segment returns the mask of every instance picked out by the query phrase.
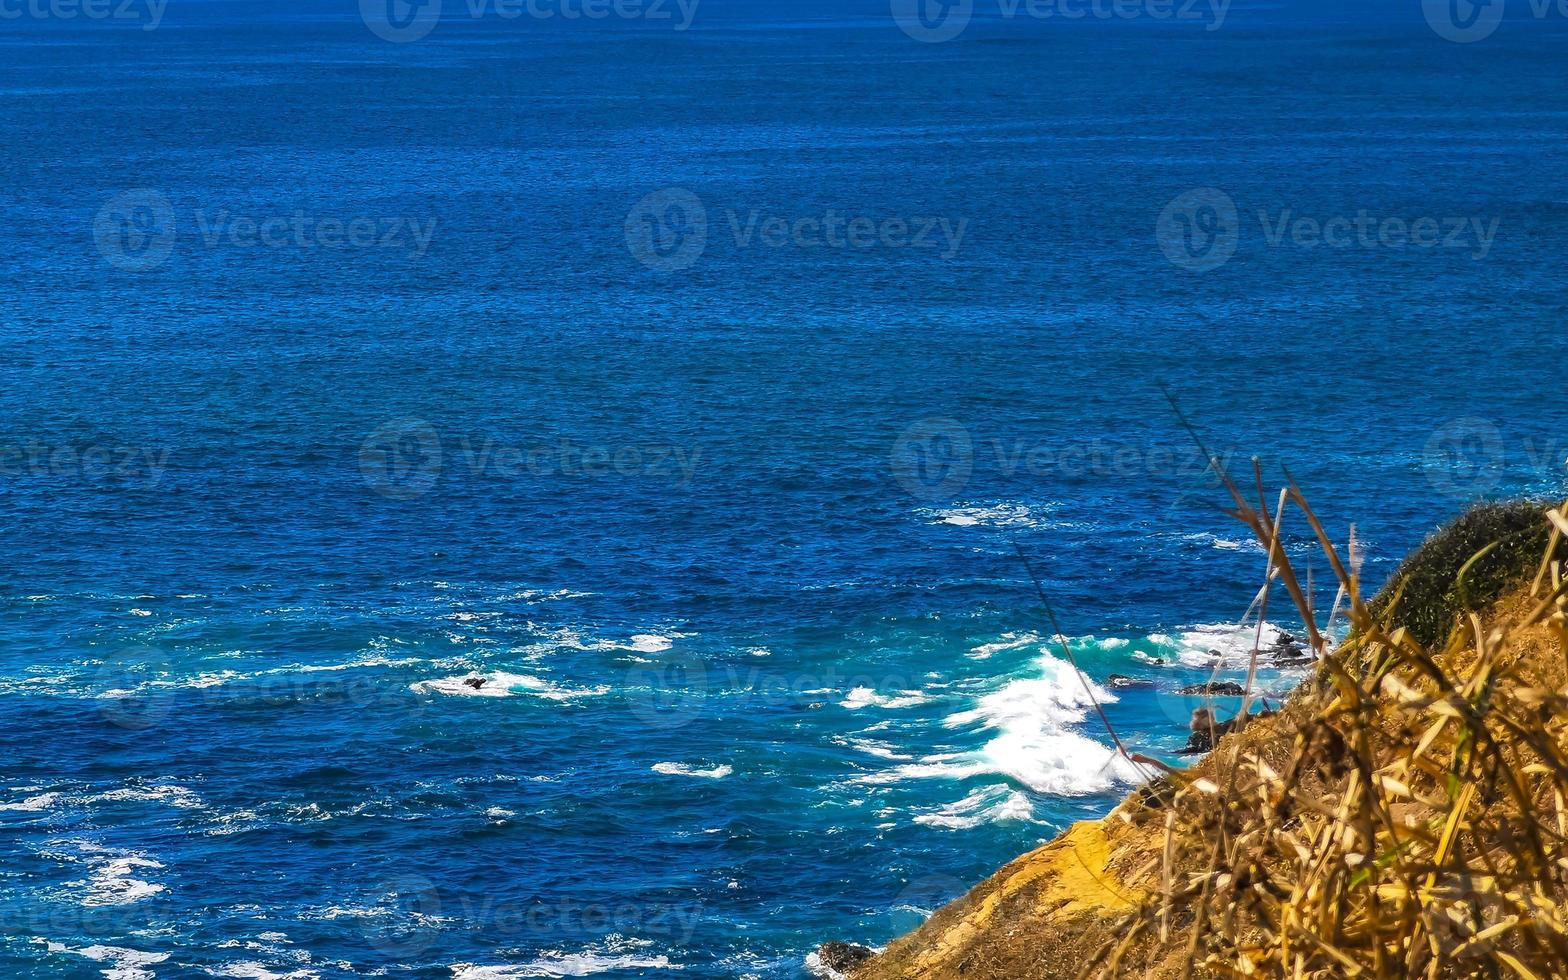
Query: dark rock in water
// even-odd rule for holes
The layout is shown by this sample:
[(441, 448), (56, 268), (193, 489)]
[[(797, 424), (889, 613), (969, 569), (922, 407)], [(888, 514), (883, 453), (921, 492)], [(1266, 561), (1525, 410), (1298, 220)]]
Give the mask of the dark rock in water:
[(818, 949), (818, 957), (822, 965), (838, 974), (849, 975), (875, 956), (874, 951), (866, 947), (834, 941), (825, 944)]
[(1147, 688), (1155, 686), (1152, 681), (1134, 678), (1118, 674), (1110, 674), (1107, 680), (1107, 685), (1112, 688), (1124, 689), (1129, 688)]
[(463, 681), (464, 685), (476, 690), (482, 689), (488, 682), (487, 678), (479, 677), (470, 677)]
[(1273, 716), (1276, 712), (1266, 709), (1260, 712), (1223, 721), (1219, 721), (1212, 711), (1206, 708), (1199, 708), (1194, 711), (1191, 718), (1189, 743), (1176, 754), (1183, 755), (1194, 755), (1206, 753), (1212, 750), (1216, 741), (1228, 733), (1238, 730), (1254, 720)]
[(1281, 633), (1279, 637), (1265, 652), (1274, 662), (1275, 666), (1297, 666), (1310, 662), (1315, 658), (1311, 649), (1300, 639), (1289, 633)]
[(1239, 697), (1244, 696), (1246, 692), (1243, 686), (1234, 682), (1210, 682), (1181, 688), (1178, 693), (1184, 695)]

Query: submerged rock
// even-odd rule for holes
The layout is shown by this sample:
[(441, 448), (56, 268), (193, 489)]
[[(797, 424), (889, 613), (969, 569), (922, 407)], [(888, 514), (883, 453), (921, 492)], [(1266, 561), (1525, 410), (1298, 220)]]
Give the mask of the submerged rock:
[(848, 976), (875, 956), (875, 952), (867, 947), (834, 941), (825, 944), (818, 949), (817, 956), (823, 966), (837, 974)]
[(1243, 686), (1234, 682), (1212, 682), (1182, 687), (1178, 693), (1183, 695), (1202, 696), (1216, 696), (1239, 697), (1244, 696), (1246, 692)]
[(1134, 688), (1148, 688), (1154, 686), (1153, 682), (1145, 679), (1139, 679), (1119, 674), (1110, 674), (1106, 682), (1108, 687), (1121, 689)]
[(1268, 709), (1220, 722), (1209, 708), (1199, 708), (1194, 711), (1191, 717), (1189, 743), (1176, 753), (1180, 755), (1194, 755), (1207, 753), (1212, 750), (1216, 741), (1223, 736), (1239, 729), (1257, 719), (1271, 717), (1277, 713)]

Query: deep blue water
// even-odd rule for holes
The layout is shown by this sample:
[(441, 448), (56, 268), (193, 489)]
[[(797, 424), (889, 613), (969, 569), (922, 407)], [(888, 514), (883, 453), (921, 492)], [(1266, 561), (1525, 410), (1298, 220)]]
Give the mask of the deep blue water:
[(1030, 555), (1089, 675), (1155, 679), (1107, 706), (1124, 741), (1155, 755), (1173, 751), (1194, 701), (1169, 692), (1207, 676), (1210, 649), (1236, 666), (1263, 568), (1162, 393), (1162, 383), (1236, 474), (1260, 457), (1272, 488), (1288, 466), (1339, 536), (1355, 522), (1371, 584), (1438, 523), (1477, 497), (1563, 493), (1568, 437), (1563, 378), (1568, 228), (1568, 17), (1514, 1), (1469, 44), (1446, 40), (1417, 3), (1234, 2), (1219, 19), (1013, 17), (980, 0), (969, 23), (897, 18), (875, 0), (703, 0), (694, 15), (546, 19), (454, 4), (415, 41), (350, 2), (140, 2), (107, 19), (15, 3), (0, 22), (4, 351), (0, 355), (0, 972), (9, 977), (803, 977), (807, 953), (828, 938), (884, 943), (1008, 859), (1112, 804), (1130, 783), (1060, 655), (1015, 548)]

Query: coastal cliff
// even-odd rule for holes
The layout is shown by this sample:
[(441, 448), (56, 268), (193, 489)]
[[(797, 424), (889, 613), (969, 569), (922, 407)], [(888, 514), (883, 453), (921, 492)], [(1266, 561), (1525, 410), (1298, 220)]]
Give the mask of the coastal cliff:
[(844, 968), (854, 980), (1005, 980), (1070, 977), (1367, 976), (1568, 976), (1568, 630), (1565, 626), (1568, 508), (1524, 503), (1479, 507), (1428, 539), (1375, 598), (1361, 600), (1353, 553), (1343, 562), (1298, 494), (1293, 495), (1341, 579), (1349, 636), (1331, 647), (1277, 537), (1280, 516), (1263, 509), (1241, 511), (1269, 548), (1277, 583), (1295, 598), (1319, 653), (1319, 665), (1278, 714), (1254, 719), (1219, 737), (1212, 753), (1187, 771), (1164, 770), (1100, 820), (1076, 823), (1046, 846), (1018, 858), (876, 956)]

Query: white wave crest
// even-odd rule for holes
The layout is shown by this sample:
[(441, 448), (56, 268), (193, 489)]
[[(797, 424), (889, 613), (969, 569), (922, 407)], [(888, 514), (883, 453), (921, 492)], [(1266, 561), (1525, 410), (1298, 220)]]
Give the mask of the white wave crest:
[(450, 696), (490, 698), (506, 698), (521, 694), (557, 701), (570, 701), (578, 698), (602, 696), (609, 693), (609, 687), (574, 688), (564, 687), (531, 675), (522, 675), (503, 672), (495, 672), (487, 674), (466, 674), (419, 682), (410, 685), (410, 690), (420, 694), (440, 694)]
[(733, 774), (733, 768), (728, 765), (721, 765), (711, 768), (705, 769), (686, 764), (670, 762), (661, 762), (652, 766), (652, 771), (665, 775), (712, 779), (716, 780), (726, 778)]
[(666, 956), (643, 957), (631, 955), (602, 955), (589, 952), (573, 954), (550, 952), (530, 964), (507, 966), (486, 966), (459, 964), (452, 966), (453, 980), (519, 980), (525, 978), (581, 977), (616, 971), (643, 970), (681, 970), (680, 966), (672, 964)]
[(893, 710), (916, 706), (927, 702), (930, 698), (921, 692), (910, 690), (902, 691), (892, 695), (884, 695), (868, 687), (857, 687), (849, 692), (841, 706), (851, 710), (857, 710), (868, 707), (876, 707)]
[(988, 505), (973, 505), (921, 511), (936, 523), (962, 527), (1025, 528), (1041, 527), (1051, 506), (1036, 508), (1012, 502), (1002, 502)]
[(155, 974), (146, 968), (166, 961), (170, 955), (166, 953), (150, 953), (127, 948), (96, 945), (80, 948), (72, 948), (49, 941), (46, 948), (49, 952), (74, 954), (97, 962), (110, 964), (102, 973), (109, 980), (154, 980)]
[(914, 823), (953, 830), (966, 830), (985, 824), (1009, 821), (1032, 821), (1034, 816), (1033, 804), (1025, 794), (1002, 786), (978, 789), (961, 800), (933, 812), (916, 816)]
[(1204, 669), (1246, 670), (1256, 642), (1264, 652), (1270, 650), (1284, 637), (1284, 632), (1271, 624), (1265, 623), (1260, 634), (1256, 625), (1240, 625), (1232, 623), (1198, 625), (1183, 631), (1174, 637), (1164, 634), (1156, 634), (1150, 639), (1169, 651), (1172, 658), (1186, 666)]

